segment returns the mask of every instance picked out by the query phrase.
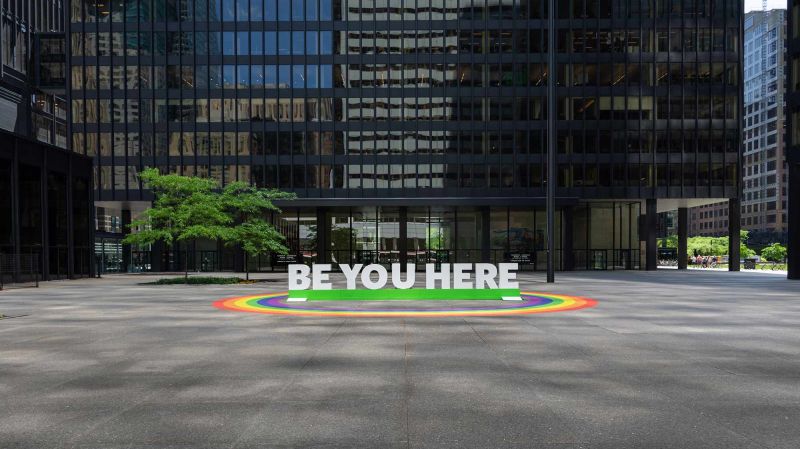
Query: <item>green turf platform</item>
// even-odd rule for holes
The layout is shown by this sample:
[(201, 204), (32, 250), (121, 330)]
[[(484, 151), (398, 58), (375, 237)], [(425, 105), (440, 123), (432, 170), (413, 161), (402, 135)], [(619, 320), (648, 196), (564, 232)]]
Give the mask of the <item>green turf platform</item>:
[(395, 300), (500, 300), (504, 297), (520, 297), (520, 289), (439, 289), (435, 290), (421, 289), (396, 289), (362, 290), (331, 289), (333, 290), (290, 290), (288, 298), (304, 298), (310, 301), (372, 301)]

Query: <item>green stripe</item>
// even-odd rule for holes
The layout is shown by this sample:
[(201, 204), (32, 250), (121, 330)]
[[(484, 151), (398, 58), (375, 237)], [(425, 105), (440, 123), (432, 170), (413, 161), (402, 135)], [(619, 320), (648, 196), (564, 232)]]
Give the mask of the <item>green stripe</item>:
[(503, 297), (517, 297), (521, 295), (519, 289), (451, 289), (447, 290), (441, 289), (432, 290), (424, 289), (396, 289), (362, 290), (331, 289), (333, 290), (297, 290), (289, 291), (289, 298), (305, 298), (310, 301), (370, 301), (393, 300), (499, 300)]

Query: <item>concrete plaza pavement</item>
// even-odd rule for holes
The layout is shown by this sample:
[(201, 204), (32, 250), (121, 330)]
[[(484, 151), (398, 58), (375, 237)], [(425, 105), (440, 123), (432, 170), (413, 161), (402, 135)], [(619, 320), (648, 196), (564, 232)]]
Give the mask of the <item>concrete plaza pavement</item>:
[(258, 275), (273, 281), (241, 286), (156, 286), (140, 284), (154, 277), (129, 275), (45, 283), (40, 288), (0, 291), (0, 313), (12, 317), (0, 320), (0, 448), (159, 448), (382, 447), (689, 448), (800, 448), (800, 284), (772, 274), (661, 270), (657, 272), (604, 272), (558, 273), (556, 285), (543, 284), (541, 274), (521, 274), (523, 289), (586, 296), (599, 300), (596, 308), (570, 312), (497, 318), (378, 319), (281, 317), (217, 310), (210, 303), (219, 298), (285, 289), (285, 274)]

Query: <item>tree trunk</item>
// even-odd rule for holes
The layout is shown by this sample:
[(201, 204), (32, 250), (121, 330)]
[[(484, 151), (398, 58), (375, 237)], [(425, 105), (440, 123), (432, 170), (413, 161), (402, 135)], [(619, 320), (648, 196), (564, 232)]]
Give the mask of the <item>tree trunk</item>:
[(186, 247), (184, 251), (184, 260), (185, 278), (187, 285), (188, 283), (188, 253), (189, 249), (187, 244)]
[(246, 280), (249, 281), (249, 275), (248, 256), (247, 252), (243, 250), (244, 264), (245, 271), (246, 275)]

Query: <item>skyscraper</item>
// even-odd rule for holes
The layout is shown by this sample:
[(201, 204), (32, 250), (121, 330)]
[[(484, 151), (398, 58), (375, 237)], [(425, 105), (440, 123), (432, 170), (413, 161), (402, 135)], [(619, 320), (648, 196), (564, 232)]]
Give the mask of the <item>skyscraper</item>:
[(788, 0), (788, 35), (787, 78), (789, 82), (789, 92), (787, 96), (787, 107), (789, 128), (787, 133), (786, 156), (789, 195), (788, 202), (788, 275), (789, 279), (800, 279), (800, 233), (796, 230), (800, 222), (800, 194), (797, 189), (800, 184), (800, 45), (797, 41), (800, 36), (800, 0)]
[(0, 8), (0, 129), (34, 138), (43, 142), (67, 148), (67, 108), (64, 96), (66, 60), (63, 35), (65, 13), (60, 0), (25, 1), (13, 0), (1, 0)]
[(65, 15), (61, 0), (0, 0), (0, 283), (25, 281), (33, 278), (48, 279), (88, 276), (92, 273), (92, 160), (80, 154), (66, 151), (68, 117), (65, 85), (66, 61), (63, 30)]
[(742, 214), (742, 228), (752, 230), (786, 231), (787, 210), (787, 177), (785, 162), (784, 122), (785, 86), (785, 61), (786, 17), (785, 10), (778, 9), (767, 12), (752, 12), (745, 15), (744, 70), (744, 134)]
[[(296, 259), (339, 262), (518, 261), (526, 269), (542, 269), (546, 244), (544, 204), (547, 138), (555, 139), (557, 180), (556, 261), (560, 269), (628, 269), (655, 266), (655, 213), (726, 199), (739, 206), (742, 4), (737, 1), (673, 2), (597, 0), (558, 2), (556, 29), (548, 30), (546, 2), (515, 0), (170, 0), (101, 2), (72, 0), (68, 23), (72, 149), (96, 159), (95, 197), (111, 243), (132, 217), (147, 206), (150, 196), (136, 175), (145, 167), (160, 167), (163, 171), (212, 177), (223, 184), (235, 179), (295, 192), (301, 198), (272, 219), (284, 231)], [(210, 267), (227, 267), (225, 251), (210, 243), (194, 250)], [(178, 260), (159, 247), (143, 266), (158, 267)], [(556, 82), (556, 114), (547, 115), (547, 85)], [(547, 41), (556, 42), (556, 67), (548, 68)], [(548, 121), (555, 124), (556, 134), (548, 137)], [(275, 259), (252, 263), (274, 266)]]

